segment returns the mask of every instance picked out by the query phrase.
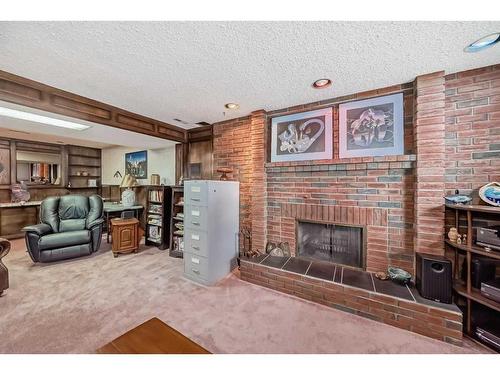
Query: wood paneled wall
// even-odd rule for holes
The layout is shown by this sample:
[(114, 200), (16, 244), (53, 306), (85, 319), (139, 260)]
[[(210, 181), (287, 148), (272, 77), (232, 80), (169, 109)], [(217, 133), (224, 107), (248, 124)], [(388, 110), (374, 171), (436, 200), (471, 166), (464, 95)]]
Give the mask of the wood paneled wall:
[[(212, 126), (204, 126), (202, 127), (188, 130), (188, 140), (187, 155), (184, 160), (186, 164), (184, 167), (186, 178), (192, 178), (211, 179), (213, 176), (213, 141)], [(192, 170), (193, 164), (200, 164), (200, 174), (193, 174)]]

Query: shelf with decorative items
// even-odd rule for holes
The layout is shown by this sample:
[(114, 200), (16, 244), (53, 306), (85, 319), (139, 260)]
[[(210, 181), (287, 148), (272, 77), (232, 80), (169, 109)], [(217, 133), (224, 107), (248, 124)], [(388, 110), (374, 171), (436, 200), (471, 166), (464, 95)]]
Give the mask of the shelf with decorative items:
[(183, 258), (184, 242), (184, 191), (182, 186), (172, 186), (172, 202), (170, 210), (171, 214), (170, 229), (170, 246), (169, 255), (173, 257)]
[[(447, 251), (452, 251), (454, 268), (454, 288), (457, 305), (464, 307), (464, 333), (473, 339), (484, 344), (487, 340), (481, 340), (481, 336), (478, 332), (483, 324), (486, 315), (491, 322), (491, 317), (500, 324), (500, 302), (490, 297), (484, 288), (485, 282), (491, 283), (495, 281), (495, 276), (500, 265), (500, 243), (496, 243), (494, 237), (491, 243), (483, 240), (485, 230), (497, 231), (498, 241), (500, 242), (500, 207), (488, 205), (478, 205), (466, 203), (467, 204), (453, 203), (445, 203), (447, 222), (447, 233), (444, 242)], [(488, 267), (491, 272), (484, 272)]]
[(101, 149), (71, 145), (67, 146), (68, 168), (68, 188), (83, 188), (94, 189), (99, 188), (101, 179)]
[(162, 250), (166, 249), (169, 243), (170, 231), (169, 225), (170, 223), (170, 215), (169, 208), (171, 204), (171, 190), (170, 186), (157, 185), (148, 186), (147, 193), (146, 226), (146, 245), (155, 246)]

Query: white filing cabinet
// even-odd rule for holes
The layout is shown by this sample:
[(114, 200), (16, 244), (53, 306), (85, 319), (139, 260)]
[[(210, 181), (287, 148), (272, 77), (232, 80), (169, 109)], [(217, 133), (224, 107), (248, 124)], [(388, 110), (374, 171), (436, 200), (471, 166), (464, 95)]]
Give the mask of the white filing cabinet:
[(184, 276), (192, 280), (205, 285), (212, 285), (228, 274), (236, 263), (238, 252), (239, 210), (239, 182), (231, 181), (201, 180), (190, 180), (184, 182)]

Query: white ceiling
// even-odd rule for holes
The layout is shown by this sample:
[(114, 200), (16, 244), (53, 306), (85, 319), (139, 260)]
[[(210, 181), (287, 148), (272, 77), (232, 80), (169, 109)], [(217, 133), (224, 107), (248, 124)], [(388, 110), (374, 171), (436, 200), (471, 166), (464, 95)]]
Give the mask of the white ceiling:
[[(160, 120), (188, 128), (193, 126), (176, 123), (173, 119), (178, 118), (191, 124), (201, 121), (213, 122), (241, 116), (258, 109), (272, 110), (410, 81), (419, 75), (444, 69), (448, 73), (500, 63), (500, 45), (475, 54), (462, 52), (464, 47), (478, 38), (500, 30), (500, 22), (490, 22), (0, 22), (0, 69)], [(333, 84), (329, 89), (315, 90), (310, 87), (313, 81), (325, 77), (332, 78)], [(228, 102), (240, 103), (240, 109), (225, 114), (223, 105)]]
[(140, 149), (154, 149), (170, 147), (178, 143), (171, 141), (95, 123), (46, 112), (9, 103), (0, 101), (0, 106), (74, 122), (90, 126), (90, 128), (83, 130), (76, 130), (52, 126), (29, 121), (0, 116), (0, 137), (12, 138), (42, 142), (68, 144), (99, 148), (104, 148), (116, 146), (123, 146), (132, 147)]

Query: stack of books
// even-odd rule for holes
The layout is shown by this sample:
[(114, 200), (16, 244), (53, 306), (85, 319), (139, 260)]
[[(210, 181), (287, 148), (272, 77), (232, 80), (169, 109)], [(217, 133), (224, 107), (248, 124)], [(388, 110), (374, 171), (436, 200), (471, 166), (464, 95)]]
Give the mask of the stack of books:
[(161, 242), (161, 232), (162, 228), (158, 226), (149, 226), (148, 233), (148, 239), (153, 242)]
[(148, 216), (148, 224), (150, 225), (154, 225), (161, 226), (162, 224), (162, 219), (161, 215), (151, 214), (149, 215)]
[(149, 193), (149, 199), (150, 201), (159, 202), (163, 202), (163, 190), (150, 190)]

